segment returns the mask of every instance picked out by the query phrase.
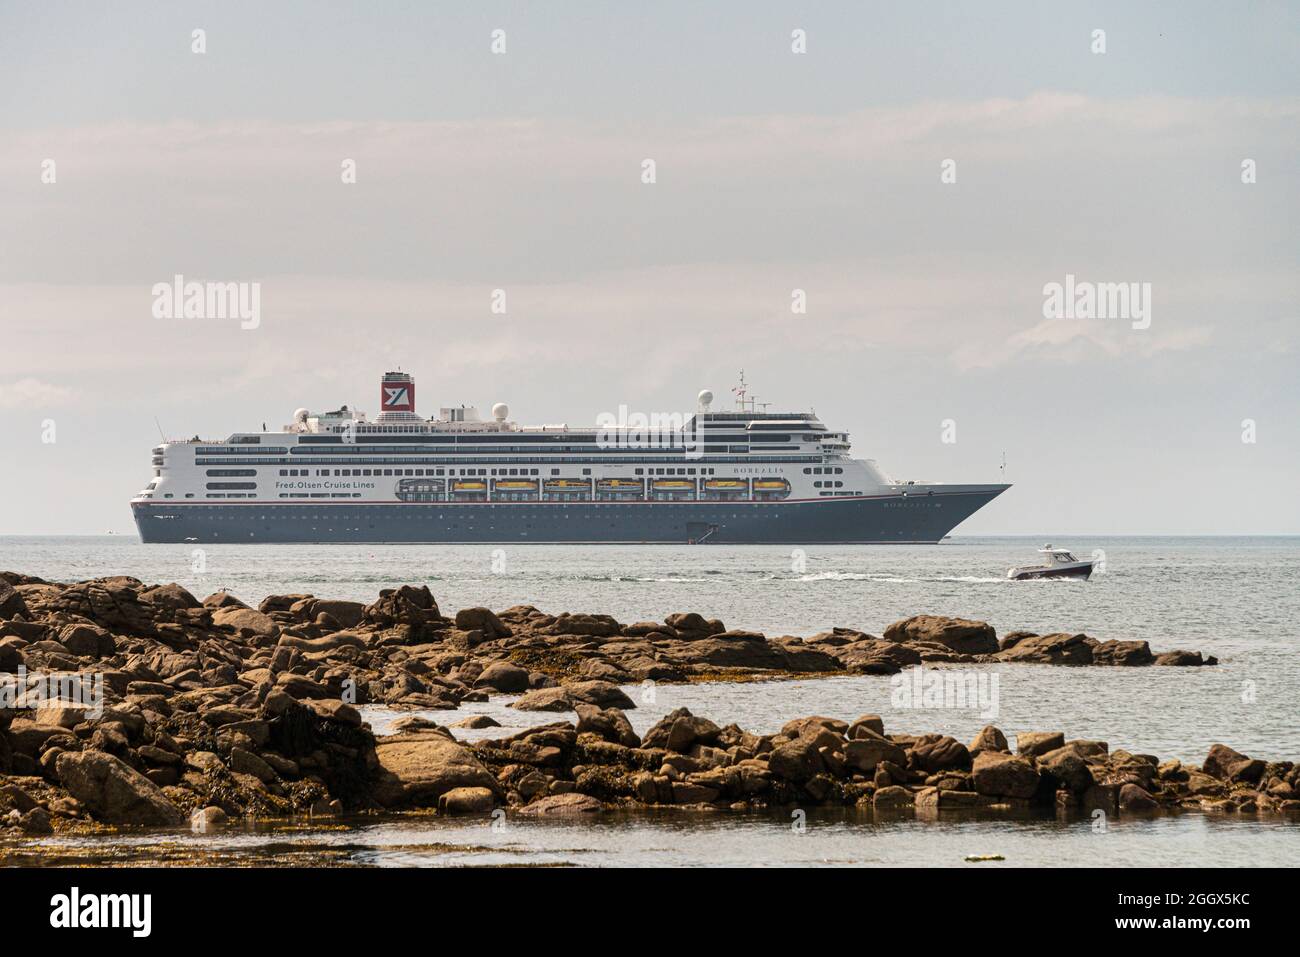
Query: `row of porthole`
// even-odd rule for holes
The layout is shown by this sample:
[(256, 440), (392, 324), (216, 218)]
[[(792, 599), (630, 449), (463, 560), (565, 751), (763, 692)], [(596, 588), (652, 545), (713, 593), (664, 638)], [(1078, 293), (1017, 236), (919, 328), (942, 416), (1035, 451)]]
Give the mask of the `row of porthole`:
[[(310, 521), (321, 521), (329, 516), (311, 515), (309, 516), (294, 516), (294, 518)], [(208, 517), (208, 521), (235, 521), (236, 518), (220, 515)], [(559, 517), (564, 520), (582, 517), (574, 516), (567, 512), (560, 512)], [(758, 513), (763, 518), (777, 518), (781, 516), (768, 512)], [(749, 516), (743, 516), (738, 513), (733, 513), (731, 517), (738, 520)], [(266, 522), (267, 516), (259, 515), (256, 520)], [(438, 512), (437, 519), (442, 520), (444, 515)], [(459, 523), (452, 523), (450, 527), (459, 527)], [(531, 524), (527, 524), (523, 527), (530, 528), (535, 527)], [(272, 526), (266, 525), (264, 529), (271, 530)], [(357, 520), (361, 516), (352, 516), (353, 520)], [(377, 527), (372, 524), (366, 527), (372, 528)], [(615, 527), (616, 523), (610, 523), (611, 527)]]

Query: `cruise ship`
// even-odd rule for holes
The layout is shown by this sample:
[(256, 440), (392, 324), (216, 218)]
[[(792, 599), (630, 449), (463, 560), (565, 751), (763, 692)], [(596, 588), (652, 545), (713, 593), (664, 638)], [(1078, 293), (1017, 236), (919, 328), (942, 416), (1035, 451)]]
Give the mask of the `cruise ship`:
[(500, 402), (484, 420), (473, 406), (442, 408), (438, 417), (426, 419), (415, 412), (415, 380), (408, 372), (389, 372), (381, 377), (381, 410), (374, 421), (347, 406), (322, 414), (299, 408), (283, 430), (235, 433), (223, 440), (165, 441), (152, 450), (153, 480), (130, 502), (141, 539), (147, 543), (633, 543), (768, 544), (934, 543), (1010, 486), (1003, 484), (945, 484), (892, 480), (872, 461), (851, 458), (848, 434), (829, 430), (812, 412), (773, 412), (749, 396), (742, 377), (732, 410), (714, 412), (711, 392), (700, 392), (694, 413), (670, 415), (605, 414), (594, 428), (518, 425)]

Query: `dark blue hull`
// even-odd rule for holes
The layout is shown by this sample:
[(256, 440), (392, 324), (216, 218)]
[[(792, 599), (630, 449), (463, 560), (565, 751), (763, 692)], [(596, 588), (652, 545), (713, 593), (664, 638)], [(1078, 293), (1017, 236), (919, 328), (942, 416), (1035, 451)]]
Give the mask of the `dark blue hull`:
[(1030, 569), (1019, 571), (1008, 576), (1013, 580), (1068, 579), (1074, 579), (1089, 580), (1092, 573), (1093, 563), (1083, 563), (1070, 568), (1054, 568)]
[(1004, 490), (1006, 486), (970, 486), (936, 493), (769, 503), (742, 502), (526, 503), (379, 503), (297, 504), (132, 502), (132, 507), (141, 538), (145, 543), (503, 543), (507, 542), (582, 543), (852, 544), (863, 543), (935, 543)]

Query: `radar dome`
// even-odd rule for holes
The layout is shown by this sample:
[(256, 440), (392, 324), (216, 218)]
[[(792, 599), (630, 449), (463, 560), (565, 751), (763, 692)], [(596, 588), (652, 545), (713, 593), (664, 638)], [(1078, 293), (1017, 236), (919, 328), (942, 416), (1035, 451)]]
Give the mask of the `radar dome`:
[(305, 408), (299, 408), (293, 413), (293, 418), (296, 423), (301, 423), (306, 421), (309, 415), (309, 410)]
[(713, 393), (709, 390), (705, 389), (698, 393), (697, 399), (700, 409), (707, 410), (711, 404), (714, 398)]
[(492, 414), (495, 420), (499, 422), (504, 422), (507, 418), (509, 411), (508, 406), (504, 403), (496, 403), (492, 408)]

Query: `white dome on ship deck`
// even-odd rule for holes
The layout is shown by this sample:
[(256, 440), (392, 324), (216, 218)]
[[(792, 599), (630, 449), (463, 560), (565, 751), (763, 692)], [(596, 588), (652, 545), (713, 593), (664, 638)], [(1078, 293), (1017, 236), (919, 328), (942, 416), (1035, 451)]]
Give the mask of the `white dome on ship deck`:
[(712, 403), (714, 396), (710, 390), (706, 389), (699, 392), (697, 398), (698, 406), (701, 411), (707, 411)]
[(300, 423), (305, 422), (309, 415), (309, 410), (305, 408), (300, 408), (294, 411), (293, 417), (294, 421)]
[(495, 420), (499, 422), (504, 422), (507, 418), (509, 411), (507, 404), (503, 403), (496, 403), (492, 408), (492, 414)]

